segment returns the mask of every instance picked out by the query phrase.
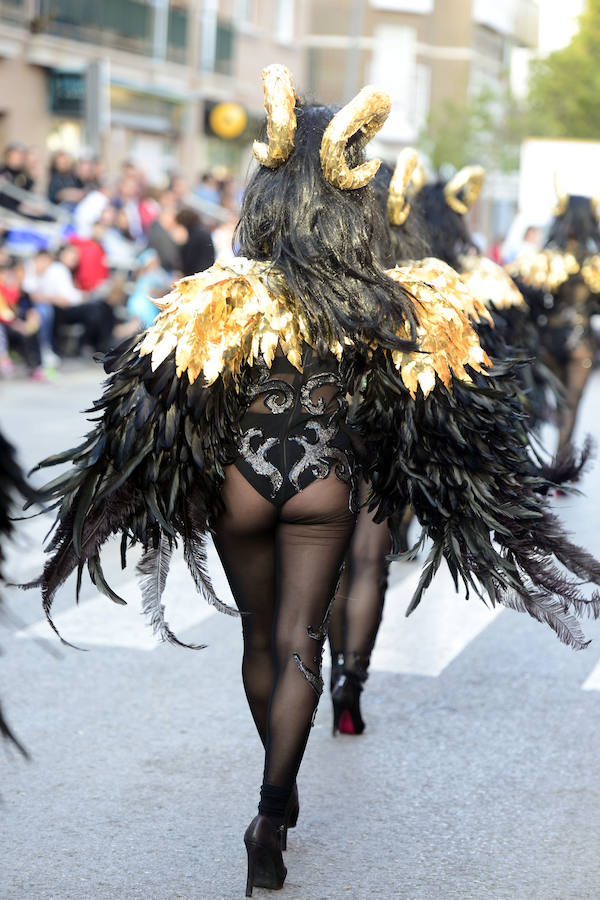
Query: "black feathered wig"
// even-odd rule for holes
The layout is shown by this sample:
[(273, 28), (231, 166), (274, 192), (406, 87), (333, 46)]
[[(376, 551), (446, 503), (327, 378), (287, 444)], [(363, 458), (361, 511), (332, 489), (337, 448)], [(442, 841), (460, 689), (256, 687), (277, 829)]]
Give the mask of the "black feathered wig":
[(546, 242), (546, 247), (554, 247), (564, 250), (576, 245), (575, 253), (583, 256), (600, 251), (600, 230), (598, 216), (598, 209), (593, 199), (579, 195), (567, 195), (565, 210), (555, 217), (550, 226)]
[[(285, 162), (275, 168), (259, 165), (245, 190), (236, 236), (242, 255), (258, 260), (270, 260), (282, 272), (293, 295), (302, 305), (306, 321), (318, 340), (321, 329), (318, 322), (327, 322), (329, 329), (342, 341), (345, 334), (357, 331), (384, 347), (412, 349), (414, 344), (398, 337), (407, 322), (414, 338), (414, 319), (411, 302), (405, 291), (384, 274), (395, 261), (389, 234), (376, 202), (372, 184), (342, 191), (325, 177), (320, 158), (322, 138), (336, 111), (330, 107), (308, 104), (296, 98), (294, 110), (297, 124), (293, 148)], [(364, 135), (360, 131), (348, 140), (345, 151), (346, 164), (352, 169), (364, 162)], [(261, 136), (267, 137), (266, 123)]]

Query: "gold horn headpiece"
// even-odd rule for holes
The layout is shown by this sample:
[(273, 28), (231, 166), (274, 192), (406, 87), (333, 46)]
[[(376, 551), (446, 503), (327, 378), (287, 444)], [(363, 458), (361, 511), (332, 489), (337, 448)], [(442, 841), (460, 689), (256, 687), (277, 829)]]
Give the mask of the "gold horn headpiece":
[(322, 169), (325, 176), (333, 185), (341, 189), (355, 189), (364, 187), (376, 173), (381, 163), (380, 159), (373, 159), (352, 169), (348, 167), (345, 156), (345, 149), (349, 140), (354, 134), (361, 132), (360, 143), (363, 148), (381, 128), (390, 112), (391, 102), (388, 94), (372, 86), (366, 86), (334, 116), (324, 132), (321, 144), (320, 155)]
[(410, 205), (406, 199), (406, 194), (418, 161), (418, 154), (413, 148), (407, 147), (400, 152), (389, 186), (387, 205), (387, 214), (390, 224), (397, 226), (404, 224), (410, 212)]
[[(459, 170), (445, 186), (444, 191), (446, 202), (450, 208), (462, 215), (466, 214), (468, 210), (476, 201), (480, 193), (485, 176), (485, 169), (481, 166), (476, 165), (465, 167)], [(458, 194), (462, 192), (463, 198), (459, 199)]]
[(418, 157), (416, 166), (412, 174), (408, 189), (411, 197), (414, 198), (423, 188), (427, 181), (427, 175), (422, 161), (420, 157)]
[(263, 70), (262, 75), (265, 108), (267, 115), (267, 124), (268, 144), (256, 140), (253, 145), (253, 154), (260, 164), (274, 169), (286, 161), (293, 149), (296, 126), (295, 104), (297, 97), (293, 84), (291, 72), (284, 65), (274, 64)]
[(568, 204), (569, 197), (557, 171), (554, 172), (554, 185), (557, 201), (552, 210), (552, 214), (557, 217), (562, 216), (566, 211)]

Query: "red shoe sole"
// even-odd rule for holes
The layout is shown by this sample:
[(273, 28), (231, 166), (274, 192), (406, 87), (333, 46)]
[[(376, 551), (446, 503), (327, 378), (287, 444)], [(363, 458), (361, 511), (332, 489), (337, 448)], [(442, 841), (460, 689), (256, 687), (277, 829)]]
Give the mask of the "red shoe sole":
[(338, 727), (339, 732), (344, 734), (355, 735), (356, 731), (354, 725), (350, 712), (347, 710), (343, 710), (339, 720)]

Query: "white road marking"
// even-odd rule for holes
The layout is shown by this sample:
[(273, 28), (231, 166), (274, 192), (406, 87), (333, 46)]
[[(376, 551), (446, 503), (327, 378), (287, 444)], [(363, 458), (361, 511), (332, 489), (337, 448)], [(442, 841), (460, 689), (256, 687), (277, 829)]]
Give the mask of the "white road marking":
[[(421, 564), (403, 564), (408, 574), (388, 591), (382, 624), (371, 664), (372, 670), (436, 677), (496, 618), (500, 611), (487, 608), (475, 597), (468, 603), (456, 593), (448, 570), (441, 569), (418, 609), (407, 619), (404, 612), (420, 575)], [(81, 647), (100, 645), (151, 651), (161, 646), (141, 613), (140, 591), (134, 576), (121, 582), (110, 578), (107, 571), (108, 580), (118, 594), (129, 602), (125, 608), (114, 604), (100, 593), (53, 616), (58, 629), (65, 639)], [(178, 557), (172, 563), (163, 600), (166, 610), (166, 618), (175, 634), (185, 639), (185, 632), (216, 614), (216, 610), (210, 606), (197, 594), (183, 560)], [(210, 545), (208, 549), (209, 569), (217, 596), (225, 602), (234, 605), (227, 581), (214, 547)], [(19, 638), (53, 638), (53, 633), (44, 619), (16, 633)], [(63, 591), (72, 595), (75, 589), (70, 582)]]
[(583, 684), (581, 689), (588, 691), (596, 690), (600, 690), (600, 661), (599, 661)]
[[(109, 578), (109, 583), (118, 594), (128, 601), (128, 606), (121, 606), (113, 603), (103, 595), (96, 596), (55, 615), (53, 619), (59, 631), (66, 640), (79, 646), (102, 645), (150, 651), (155, 650), (160, 644), (141, 613), (141, 594), (136, 580), (132, 578), (120, 583)], [(177, 559), (173, 561), (163, 599), (166, 610), (165, 616), (175, 634), (182, 637), (186, 631), (216, 614), (215, 608), (209, 605), (198, 595), (183, 560)], [(228, 584), (214, 547), (210, 546), (208, 551), (209, 569), (217, 596), (225, 603), (234, 605)], [(19, 638), (53, 638), (53, 633), (44, 619), (16, 633)], [(69, 583), (67, 590), (75, 590)]]
[(467, 602), (462, 595), (456, 593), (450, 573), (445, 566), (441, 568), (417, 609), (406, 619), (405, 612), (419, 579), (421, 564), (406, 564), (415, 571), (387, 592), (384, 615), (371, 663), (372, 670), (437, 677), (500, 613), (502, 608), (490, 608), (475, 596)]

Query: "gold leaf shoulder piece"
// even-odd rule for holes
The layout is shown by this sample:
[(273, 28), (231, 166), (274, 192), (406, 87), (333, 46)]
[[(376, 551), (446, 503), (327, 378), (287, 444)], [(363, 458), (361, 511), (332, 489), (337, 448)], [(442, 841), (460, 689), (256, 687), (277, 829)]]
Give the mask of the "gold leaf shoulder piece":
[(520, 279), (526, 286), (545, 291), (554, 292), (573, 275), (579, 273), (579, 264), (574, 254), (554, 249), (545, 249), (537, 253), (523, 256), (506, 265), (506, 270), (511, 277)]
[(284, 276), (269, 263), (250, 260), (241, 257), (227, 263), (218, 261), (210, 269), (177, 281), (169, 294), (155, 303), (161, 310), (154, 323), (145, 333), (139, 347), (140, 356), (151, 355), (154, 371), (174, 349), (178, 378), (185, 372), (191, 384), (201, 375), (209, 386), (225, 371), (236, 378), (245, 362), (251, 364), (261, 355), (270, 367), (278, 344), (292, 364), (301, 371), (302, 344), (306, 339), (302, 322), (293, 316), (286, 301), (288, 294)]
[(457, 273), (450, 267), (438, 260), (427, 260), (413, 266), (397, 267), (386, 274), (399, 283), (412, 295), (417, 323), (417, 336), (420, 352), (394, 352), (393, 359), (405, 385), (414, 399), (419, 386), (425, 398), (435, 388), (436, 375), (450, 392), (453, 377), (466, 382), (472, 381), (466, 366), (477, 372), (484, 372), (485, 367), (491, 367), (491, 361), (481, 346), (477, 335), (460, 305), (463, 301), (462, 295), (467, 292)]
[(510, 276), (504, 269), (488, 258), (477, 255), (467, 255), (460, 258), (462, 270), (461, 277), (471, 293), (480, 301), (487, 306), (491, 305), (497, 309), (503, 309), (520, 306), (526, 308), (526, 303), (521, 293)]
[(596, 294), (600, 294), (600, 254), (596, 254), (585, 259), (581, 268), (581, 274), (587, 286), (592, 293)]

